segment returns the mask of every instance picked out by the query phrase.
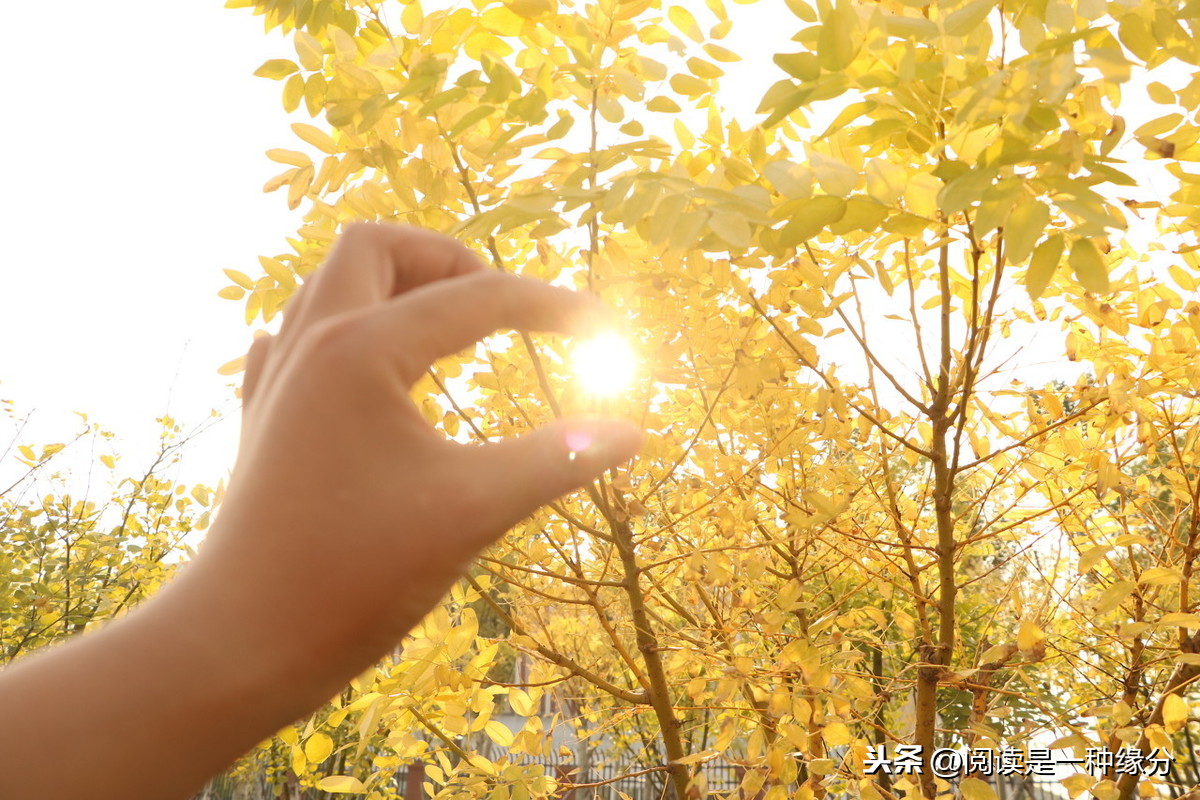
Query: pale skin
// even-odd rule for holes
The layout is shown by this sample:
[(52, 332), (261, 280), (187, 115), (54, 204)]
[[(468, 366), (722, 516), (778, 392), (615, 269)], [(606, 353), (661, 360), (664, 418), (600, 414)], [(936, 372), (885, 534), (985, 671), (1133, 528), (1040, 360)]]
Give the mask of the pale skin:
[(493, 331), (507, 329), (581, 332), (605, 319), (605, 308), (586, 295), (487, 269), (471, 251), (447, 237), (408, 227), (362, 224), (345, 232), (328, 259), (291, 302), (278, 335), (257, 340), (246, 361), (242, 442), (225, 501), (201, 551), (162, 592), (123, 618), (0, 671), (0, 799), (183, 800), (252, 746), (328, 701), (354, 676), (386, 654), (437, 603), (480, 551), (538, 507), (635, 455), (643, 436), (632, 423), (611, 419), (562, 419), (517, 438), (484, 445), (462, 445), (446, 440), (425, 422), (409, 399), (408, 389), (436, 359), (463, 350)]

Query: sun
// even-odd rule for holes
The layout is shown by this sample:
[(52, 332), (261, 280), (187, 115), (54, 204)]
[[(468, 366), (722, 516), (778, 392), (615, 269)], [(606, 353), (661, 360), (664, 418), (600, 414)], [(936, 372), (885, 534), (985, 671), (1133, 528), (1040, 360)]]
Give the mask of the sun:
[(627, 390), (632, 385), (636, 370), (636, 359), (633, 349), (625, 339), (615, 332), (602, 332), (575, 345), (571, 354), (572, 370), (585, 392), (596, 397), (613, 397)]

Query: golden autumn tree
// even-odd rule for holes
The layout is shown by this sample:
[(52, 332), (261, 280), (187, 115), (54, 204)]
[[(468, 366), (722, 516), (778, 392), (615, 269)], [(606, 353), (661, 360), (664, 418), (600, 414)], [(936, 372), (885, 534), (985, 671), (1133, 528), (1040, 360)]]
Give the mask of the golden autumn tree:
[[(1196, 548), (1197, 261), (1200, 11), (1195, 3), (790, 0), (782, 6), (497, 0), (434, 7), (387, 0), (232, 0), (291, 37), (296, 57), (266, 61), (258, 74), (282, 82), (284, 107), (313, 117), (292, 127), (300, 141), (267, 153), (287, 169), (267, 184), (305, 214), (298, 234), (255, 275), (231, 270), (226, 296), (246, 303), (246, 320), (270, 322), (349, 222), (388, 220), (454, 233), (505, 270), (594, 291), (625, 314), (642, 369), (632, 388), (601, 401), (573, 379), (567, 342), (506, 334), (434, 367), (415, 393), (430, 422), (461, 441), (489, 441), (598, 404), (640, 420), (652, 435), (636, 462), (522, 522), (389, 661), (358, 679), (345, 695), (268, 746), (305, 784), (388, 797), (394, 768), (421, 759), (437, 795), (520, 799), (597, 786), (586, 768), (620, 754), (674, 798), (710, 792), (708, 761), (736, 763), (740, 795), (900, 797), (959, 792), (973, 800), (993, 797), (995, 780), (977, 766), (949, 779), (932, 772), (934, 748), (1038, 750), (1081, 759), (1088, 748), (1154, 747), (1183, 757), (1192, 684), (1200, 672), (1200, 619), (1190, 585)], [(726, 68), (745, 55), (721, 44), (753, 12), (796, 33), (761, 86), (735, 87), (762, 97), (756, 123), (738, 122), (720, 105)], [(1108, 768), (1067, 777), (1066, 788), (1106, 799), (1159, 792), (1179, 778)], [(572, 776), (549, 774), (532, 758), (556, 758), (541, 700), (550, 694), (575, 735)], [(920, 745), (922, 774), (869, 774), (867, 746)], [(521, 678), (493, 670), (500, 653), (520, 653)], [(516, 732), (497, 718), (505, 707), (524, 719)]]
[[(0, 476), (0, 565), (4, 578), (0, 583), (0, 667), (34, 650), (66, 639), (122, 613), (152, 594), (168, 579), (188, 548), (198, 540), (223, 489), (203, 485), (187, 486), (174, 480), (173, 470), (189, 440), (202, 429), (186, 434), (175, 420), (163, 416), (159, 450), (142, 469), (132, 469), (110, 450), (112, 435), (81, 414), (81, 428), (68, 442), (33, 445), (24, 436), (28, 418), (19, 414), (11, 400), (0, 400), (0, 452), (4, 468)], [(89, 456), (79, 455), (84, 448), (92, 450)]]

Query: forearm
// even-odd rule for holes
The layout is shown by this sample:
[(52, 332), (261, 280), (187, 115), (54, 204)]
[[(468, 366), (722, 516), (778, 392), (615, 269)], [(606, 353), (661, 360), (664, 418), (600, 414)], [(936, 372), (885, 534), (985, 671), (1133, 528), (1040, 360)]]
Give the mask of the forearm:
[(214, 774), (275, 731), (326, 701), (376, 654), (335, 642), (330, 630), (305, 632), (301, 608), (285, 603), (276, 580), (205, 552), (173, 582), (143, 607), (101, 629), (21, 661), (0, 673), (0, 797), (11, 799), (187, 798)]

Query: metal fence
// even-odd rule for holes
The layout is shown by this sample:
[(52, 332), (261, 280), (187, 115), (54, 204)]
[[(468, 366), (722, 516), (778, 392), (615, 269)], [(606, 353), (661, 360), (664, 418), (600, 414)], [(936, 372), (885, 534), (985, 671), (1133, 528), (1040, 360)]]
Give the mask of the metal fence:
[[(556, 778), (564, 788), (557, 800), (663, 800), (670, 795), (666, 788), (665, 772), (646, 773), (643, 765), (624, 763), (602, 763), (581, 767), (574, 764), (537, 760), (526, 760), (543, 766), (546, 774)], [(338, 797), (315, 789), (300, 789), (293, 784), (289, 786), (271, 785), (263, 775), (237, 777), (221, 776), (211, 782), (193, 800), (325, 800)], [(993, 776), (988, 781), (996, 791), (998, 800), (1066, 800), (1067, 792), (1053, 777), (1012, 775), (1003, 777)], [(746, 776), (747, 768), (739, 765), (713, 761), (701, 766), (710, 796), (731, 798), (736, 795)], [(424, 800), (424, 764), (416, 763), (397, 770), (391, 783), (403, 800)], [(826, 796), (827, 800), (855, 800), (856, 794), (832, 789)], [(763, 791), (756, 796), (743, 800), (761, 800)]]

